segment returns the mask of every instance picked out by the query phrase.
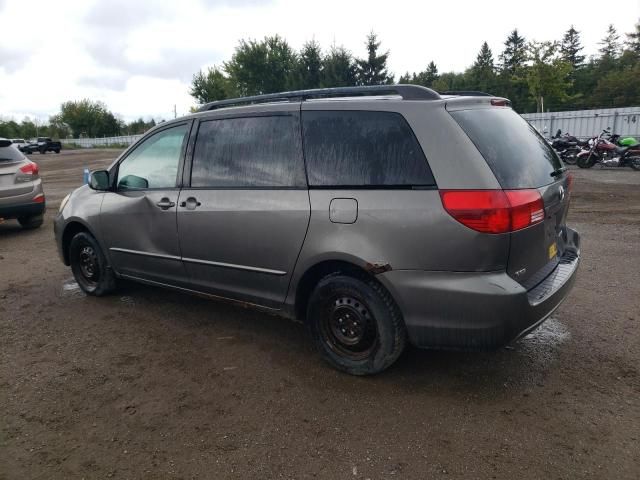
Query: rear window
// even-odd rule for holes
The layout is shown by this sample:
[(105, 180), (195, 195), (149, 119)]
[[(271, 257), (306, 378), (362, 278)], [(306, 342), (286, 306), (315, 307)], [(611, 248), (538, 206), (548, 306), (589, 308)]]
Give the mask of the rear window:
[(16, 162), (21, 161), (25, 159), (24, 155), (16, 148), (11, 146), (5, 147), (0, 147), (0, 162)]
[(553, 182), (552, 173), (563, 166), (551, 147), (530, 124), (512, 110), (507, 108), (490, 108), (486, 109), (474, 109), (449, 112), (466, 133), (485, 159), (502, 187), (506, 189), (531, 188), (538, 188)]
[(435, 184), (434, 179), (421, 148), (406, 120), (400, 114), (391, 112), (357, 111), (305, 111), (303, 115), (304, 146), (309, 185), (313, 187), (394, 187), (431, 186)]

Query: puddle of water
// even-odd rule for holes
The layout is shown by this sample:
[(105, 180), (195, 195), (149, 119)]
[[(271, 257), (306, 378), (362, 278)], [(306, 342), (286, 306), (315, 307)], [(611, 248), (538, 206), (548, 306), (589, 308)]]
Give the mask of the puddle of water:
[(135, 302), (133, 297), (129, 296), (121, 296), (120, 298), (120, 302), (121, 302), (128, 306), (135, 306)]
[(61, 295), (66, 297), (81, 296), (83, 295), (83, 293), (76, 281), (72, 278), (64, 281), (62, 285)]
[(554, 318), (550, 318), (537, 329), (522, 339), (522, 343), (531, 343), (553, 347), (562, 344), (570, 338), (570, 333), (566, 326), (558, 320)]

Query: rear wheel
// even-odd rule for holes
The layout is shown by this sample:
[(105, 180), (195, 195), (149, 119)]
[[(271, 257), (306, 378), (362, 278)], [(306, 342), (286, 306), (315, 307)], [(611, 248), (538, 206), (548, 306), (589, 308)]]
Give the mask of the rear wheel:
[(24, 217), (19, 217), (18, 220), (19, 223), (23, 229), (35, 229), (40, 227), (43, 223), (43, 215), (36, 215), (32, 216)]
[(367, 375), (381, 372), (395, 362), (405, 348), (406, 340), (406, 332), (399, 309), (390, 295), (377, 281), (364, 275), (357, 278), (341, 274), (333, 274), (322, 279), (313, 292), (309, 301), (307, 319), (310, 332), (318, 350), (324, 359), (337, 369), (355, 375)]
[(89, 295), (100, 296), (106, 295), (115, 289), (116, 283), (115, 277), (105, 258), (99, 245), (95, 239), (91, 234), (84, 232), (80, 232), (75, 235), (70, 242), (69, 253), (69, 258), (72, 271), (76, 281), (82, 290)]

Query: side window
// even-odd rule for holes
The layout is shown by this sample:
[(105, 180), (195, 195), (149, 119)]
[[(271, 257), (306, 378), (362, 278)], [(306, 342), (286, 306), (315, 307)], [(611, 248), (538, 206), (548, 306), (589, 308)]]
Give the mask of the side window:
[(118, 190), (157, 188), (174, 188), (176, 184), (179, 162), (183, 147), (188, 131), (188, 125), (181, 125), (158, 132), (145, 140), (128, 156), (120, 164), (118, 170), (117, 186)]
[(243, 188), (258, 187), (299, 187), (305, 185), (304, 167), (296, 118), (289, 115), (250, 117), (204, 121), (200, 124), (194, 151), (191, 181), (191, 187)]
[(331, 186), (378, 187), (429, 186), (436, 185), (433, 176), (420, 146), (407, 122), (400, 114), (391, 112), (357, 111), (304, 111), (303, 116), (304, 145), (309, 185), (323, 187)]

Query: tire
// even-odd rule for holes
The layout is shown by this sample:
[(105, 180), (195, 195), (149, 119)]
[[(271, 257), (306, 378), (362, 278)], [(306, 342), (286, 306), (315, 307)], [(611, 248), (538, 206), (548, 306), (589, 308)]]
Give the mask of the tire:
[(592, 159), (592, 156), (585, 156), (581, 157), (578, 157), (577, 162), (578, 167), (583, 168), (590, 168), (594, 166), (595, 162), (596, 161)]
[(45, 149), (40, 149), (39, 152), (40, 150), (40, 154), (46, 154), (47, 152), (47, 150)]
[(575, 153), (569, 153), (562, 157), (562, 161), (563, 160), (565, 164), (571, 165), (575, 165), (577, 161), (577, 154)]
[(631, 168), (637, 171), (640, 171), (640, 156), (635, 156), (627, 158), (628, 163)]
[(19, 223), (23, 229), (35, 229), (40, 227), (43, 223), (44, 218), (43, 215), (33, 215), (35, 216), (23, 217), (19, 217), (18, 220)]
[(59, 154), (60, 153), (60, 149), (55, 149), (54, 152), (55, 154)]
[(321, 356), (336, 369), (354, 375), (369, 375), (381, 372), (394, 363), (404, 350), (406, 343), (406, 331), (399, 308), (384, 287), (374, 279), (363, 275), (358, 277), (337, 273), (323, 278), (312, 292), (307, 309), (307, 321), (311, 336)]
[(69, 251), (69, 258), (72, 271), (76, 281), (80, 287), (86, 294), (96, 296), (102, 296), (106, 295), (114, 290), (116, 286), (116, 280), (113, 271), (109, 265), (98, 243), (91, 234), (84, 232), (80, 232), (75, 235), (70, 242)]

